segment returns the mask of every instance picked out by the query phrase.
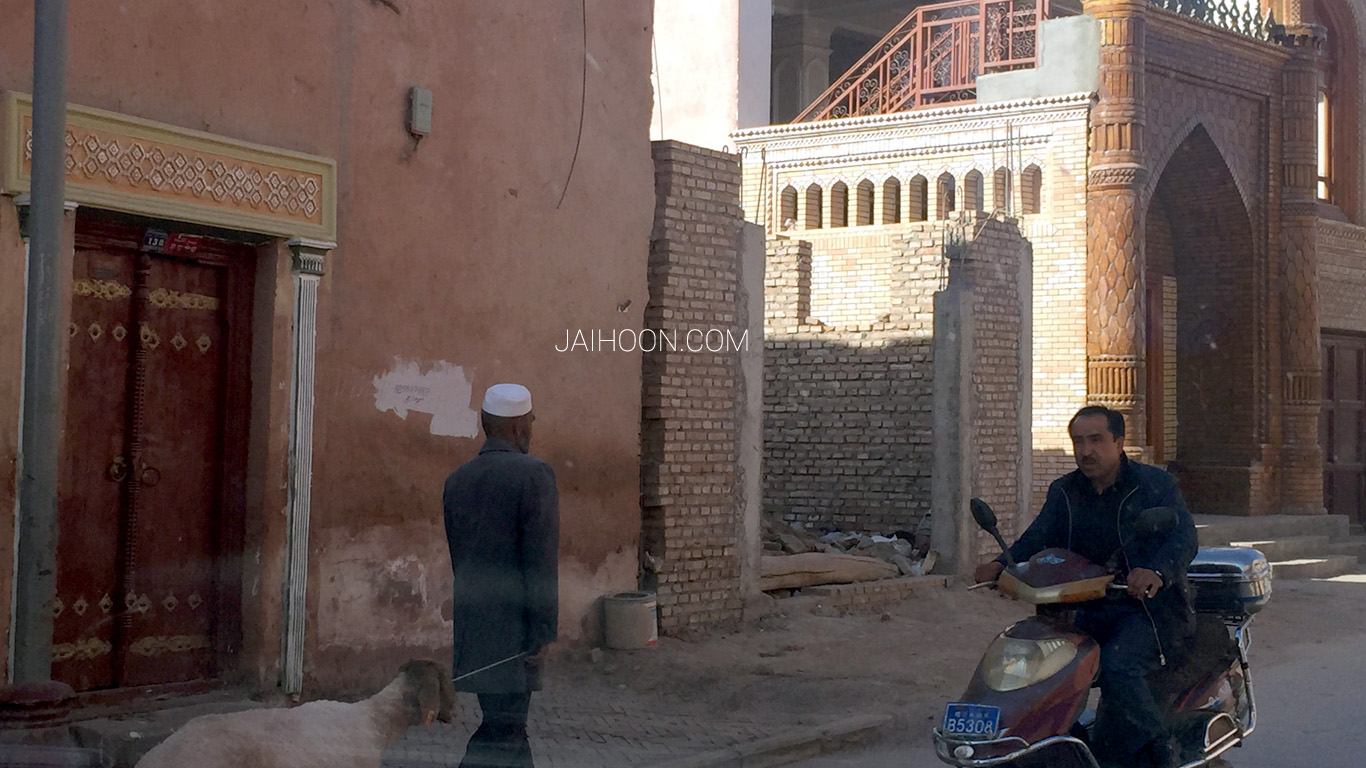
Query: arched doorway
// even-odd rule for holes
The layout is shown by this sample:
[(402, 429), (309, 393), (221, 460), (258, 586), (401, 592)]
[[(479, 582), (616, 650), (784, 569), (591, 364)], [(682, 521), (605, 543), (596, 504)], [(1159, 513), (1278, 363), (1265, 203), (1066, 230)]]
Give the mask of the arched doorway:
[(1196, 512), (1249, 513), (1259, 454), (1253, 404), (1257, 395), (1255, 255), (1252, 223), (1233, 177), (1216, 145), (1202, 126), (1197, 126), (1175, 151), (1162, 172), (1145, 218), (1148, 420), (1146, 442), (1158, 464), (1175, 463), (1188, 501)]

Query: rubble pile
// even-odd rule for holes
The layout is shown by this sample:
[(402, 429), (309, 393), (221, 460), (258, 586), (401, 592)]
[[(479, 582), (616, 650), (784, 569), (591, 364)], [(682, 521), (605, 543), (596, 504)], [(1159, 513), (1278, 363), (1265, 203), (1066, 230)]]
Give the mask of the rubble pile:
[(848, 583), (911, 575), (920, 576), (931, 572), (937, 558), (930, 546), (929, 515), (924, 517), (914, 531), (897, 530), (887, 535), (837, 531), (818, 534), (793, 526), (774, 515), (765, 512), (763, 519), (763, 558), (761, 590), (791, 589), (822, 584)]

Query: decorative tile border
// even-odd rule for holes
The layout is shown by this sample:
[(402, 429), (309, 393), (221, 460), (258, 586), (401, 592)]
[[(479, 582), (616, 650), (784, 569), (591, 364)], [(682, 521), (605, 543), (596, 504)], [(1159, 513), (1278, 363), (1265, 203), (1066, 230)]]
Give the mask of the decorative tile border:
[[(91, 108), (68, 105), (66, 132), (66, 199), (78, 204), (278, 236), (336, 239), (336, 165), (331, 159), (263, 146)], [(3, 173), (0, 191), (13, 195), (27, 193), (30, 187), (32, 104), (30, 95), (7, 91), (3, 98), (4, 118), (0, 124)]]

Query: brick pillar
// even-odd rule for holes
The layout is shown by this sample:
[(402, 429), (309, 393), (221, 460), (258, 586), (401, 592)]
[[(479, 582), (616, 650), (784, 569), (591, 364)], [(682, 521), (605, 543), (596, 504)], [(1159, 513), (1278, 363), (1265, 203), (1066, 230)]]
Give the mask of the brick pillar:
[(1282, 112), (1283, 124), (1280, 282), (1281, 286), (1282, 446), (1282, 508), (1286, 513), (1313, 514), (1322, 513), (1323, 454), (1317, 440), (1322, 380), (1316, 245), (1316, 139), (1317, 59), (1325, 38), (1325, 28), (1310, 23), (1281, 28), (1275, 39), (1292, 54), (1282, 74)]
[(1084, 0), (1084, 11), (1101, 22), (1100, 100), (1092, 112), (1090, 164), (1087, 186), (1087, 400), (1124, 412), (1129, 446), (1140, 447), (1146, 432), (1144, 389), (1145, 378), (1143, 225), (1138, 196), (1149, 172), (1143, 164), (1144, 97), (1143, 84), (1146, 0)]
[(742, 354), (762, 341), (744, 335), (750, 328), (739, 298), (745, 294), (740, 257), (739, 169), (735, 156), (671, 141), (654, 142), (656, 213), (650, 248), (648, 275), (650, 299), (643, 315), (650, 342), (642, 334), (642, 456), (641, 487), (643, 560), (657, 584), (660, 631), (673, 632), (687, 626), (713, 625), (740, 619), (743, 610), (741, 544), (746, 539), (739, 474), (739, 448), (744, 404)]
[(811, 242), (784, 238), (775, 238), (767, 243), (768, 257), (765, 272), (765, 287), (764, 306), (766, 327), (782, 333), (795, 333), (810, 315), (811, 271), (812, 247)]

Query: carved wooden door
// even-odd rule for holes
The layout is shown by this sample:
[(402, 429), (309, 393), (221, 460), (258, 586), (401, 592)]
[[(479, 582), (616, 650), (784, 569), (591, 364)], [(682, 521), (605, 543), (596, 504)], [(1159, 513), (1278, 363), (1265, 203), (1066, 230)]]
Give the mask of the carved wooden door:
[(219, 596), (236, 537), (225, 533), (224, 499), (234, 453), (225, 439), (235, 428), (229, 425), (231, 349), (227, 306), (233, 295), (227, 268), (211, 261), (172, 258), (118, 247), (79, 247), (75, 253), (63, 480), (60, 492), (53, 675), (80, 690), (203, 680), (216, 677), (225, 643), (217, 634), (224, 624), (234, 625)]
[(1352, 523), (1366, 524), (1366, 337), (1324, 333), (1323, 338), (1323, 395), (1320, 419), (1320, 441), (1324, 454), (1324, 503), (1329, 513), (1348, 515)]
[(116, 599), (121, 599), (117, 573), (124, 492), (126, 424), (128, 407), (126, 383), (130, 346), (138, 340), (131, 309), (134, 279), (133, 260), (113, 253), (78, 251), (75, 258), (71, 315), (62, 475), (58, 504), (58, 541), (52, 675), (79, 690), (108, 687), (116, 680), (113, 649), (117, 618)]

